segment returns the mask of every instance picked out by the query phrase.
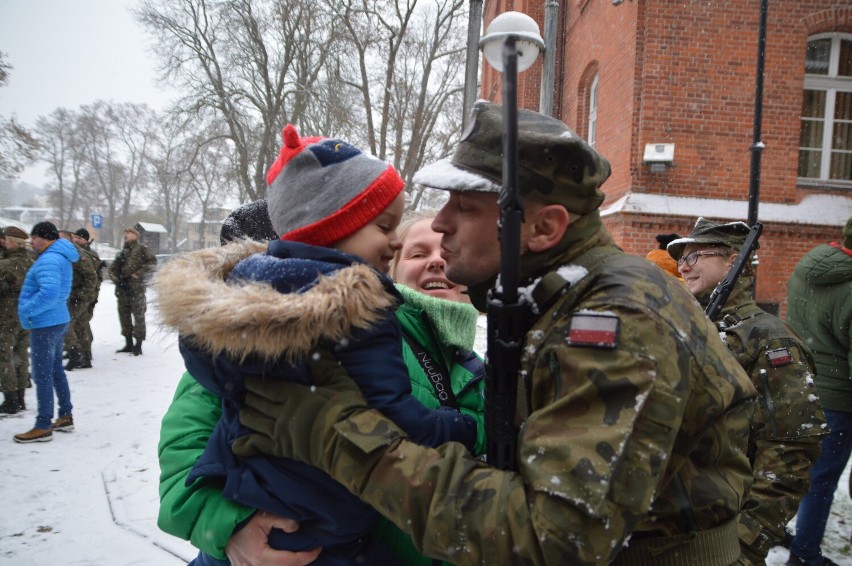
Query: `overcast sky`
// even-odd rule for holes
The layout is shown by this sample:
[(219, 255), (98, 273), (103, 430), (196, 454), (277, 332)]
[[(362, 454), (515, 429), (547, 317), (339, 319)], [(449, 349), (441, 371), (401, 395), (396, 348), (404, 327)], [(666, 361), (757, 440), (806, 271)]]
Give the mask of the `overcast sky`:
[[(22, 124), (32, 127), (37, 117), (49, 114), (59, 106), (73, 110), (100, 99), (115, 102), (147, 103), (155, 108), (163, 108), (169, 100), (169, 94), (155, 83), (156, 63), (148, 48), (148, 37), (133, 19), (128, 9), (137, 3), (133, 0), (0, 0), (0, 50), (6, 54), (5, 61), (12, 65), (9, 84), (0, 90), (0, 117), (15, 115)], [(42, 178), (40, 170), (28, 170), (21, 179), (36, 183)]]

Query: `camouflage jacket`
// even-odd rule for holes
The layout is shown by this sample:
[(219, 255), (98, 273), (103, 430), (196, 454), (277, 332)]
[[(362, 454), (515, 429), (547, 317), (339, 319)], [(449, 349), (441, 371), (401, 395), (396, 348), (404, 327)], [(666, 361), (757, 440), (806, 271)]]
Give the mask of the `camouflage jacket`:
[[(517, 472), (496, 470), (474, 460), (461, 445), (451, 443), (433, 450), (404, 441), (388, 445), (388, 424), (376, 413), (365, 414), (336, 427), (346, 440), (330, 458), (330, 474), (405, 530), (424, 554), (460, 564), (608, 564), (614, 561), (631, 535), (646, 538), (684, 534), (730, 524), (737, 517), (753, 478), (746, 453), (755, 389), (717, 335), (717, 331), (682, 284), (644, 260), (621, 253), (603, 229), (587, 243), (547, 256), (527, 258), (522, 280), (537, 281), (522, 295), (535, 297), (536, 321), (526, 335), (522, 372), (530, 384), (529, 412), (520, 429)], [(598, 267), (590, 269), (581, 253), (591, 249)], [(475, 307), (480, 291), (471, 289)]]
[(34, 256), (22, 246), (15, 249), (5, 250), (5, 254), (0, 261), (0, 321), (18, 323), (18, 298), (27, 271), (34, 262)]
[[(813, 381), (813, 361), (809, 350), (791, 328), (780, 319), (760, 309), (752, 299), (753, 277), (741, 277), (715, 322), (725, 343), (749, 375), (759, 395), (752, 426), (749, 455), (754, 471), (754, 483), (740, 519), (739, 532), (744, 554), (753, 562), (762, 563), (771, 547), (777, 545), (784, 536), (784, 527), (797, 512), (799, 503), (809, 487), (809, 471), (819, 454), (819, 442), (827, 432)], [(702, 305), (707, 303), (712, 289), (697, 296)]]
[(100, 282), (97, 272), (98, 266), (91, 254), (87, 253), (85, 249), (75, 243), (74, 245), (80, 257), (79, 261), (73, 263), (73, 279), (71, 293), (69, 296), (69, 305), (74, 305), (87, 304), (93, 301), (97, 298)]
[(118, 253), (110, 266), (110, 275), (116, 286), (116, 294), (123, 294), (128, 295), (144, 293), (145, 287), (145, 280), (144, 275), (156, 267), (156, 258), (147, 246), (142, 245), (138, 241), (130, 243), (125, 242), (123, 249)]

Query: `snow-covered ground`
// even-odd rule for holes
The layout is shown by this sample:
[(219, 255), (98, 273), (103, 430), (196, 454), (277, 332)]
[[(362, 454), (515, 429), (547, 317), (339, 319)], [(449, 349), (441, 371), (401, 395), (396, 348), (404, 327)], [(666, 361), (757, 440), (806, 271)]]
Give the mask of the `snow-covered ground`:
[[(114, 353), (123, 343), (118, 324), (113, 284), (104, 282), (93, 322), (93, 369), (69, 371), (76, 430), (70, 433), (55, 433), (53, 442), (22, 445), (12, 442), (13, 434), (29, 430), (34, 422), (35, 390), (27, 390), (27, 412), (0, 420), (0, 565), (21, 566), (60, 564), (68, 566), (168, 566), (184, 564), (196, 554), (189, 544), (159, 531), (156, 526), (158, 467), (156, 453), (160, 421), (184, 368), (173, 335), (158, 328), (155, 309), (148, 309), (149, 336), (142, 357)], [(839, 487), (823, 548), (828, 556), (843, 565), (852, 566), (852, 550), (849, 539), (852, 532), (852, 509), (847, 486), (848, 470)], [(786, 562), (787, 550), (775, 548), (767, 563), (771, 566), (781, 566)]]

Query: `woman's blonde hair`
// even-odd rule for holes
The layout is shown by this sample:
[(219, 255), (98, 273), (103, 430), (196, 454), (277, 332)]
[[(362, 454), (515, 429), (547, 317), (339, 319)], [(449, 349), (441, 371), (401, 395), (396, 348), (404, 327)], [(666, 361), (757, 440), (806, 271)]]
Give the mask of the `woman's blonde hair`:
[[(415, 211), (407, 213), (397, 228), (397, 234), (401, 242), (404, 243), (408, 233), (413, 226), (421, 221), (434, 219), (438, 212), (434, 210), (427, 210), (425, 211)], [(395, 254), (390, 263), (390, 276), (394, 281), (396, 278), (396, 266), (401, 253), (401, 247)]]

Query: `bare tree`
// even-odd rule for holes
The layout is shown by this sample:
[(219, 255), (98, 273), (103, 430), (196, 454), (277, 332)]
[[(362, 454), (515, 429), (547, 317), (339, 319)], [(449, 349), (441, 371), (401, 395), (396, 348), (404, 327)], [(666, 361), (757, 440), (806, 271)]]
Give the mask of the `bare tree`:
[(341, 56), (336, 67), (338, 80), (353, 90), (360, 99), (364, 124), (363, 139), (374, 154), (393, 163), (407, 183), (409, 194), (408, 209), (417, 208), (421, 194), (414, 189), (410, 179), (424, 163), (446, 155), (460, 125), (466, 39), (464, 29), (467, 20), (464, 0), (398, 0), (392, 4), (382, 0), (325, 0), (330, 7), (336, 7), (351, 48), (338, 50), (338, 53), (351, 54), (348, 60)]
[(55, 184), (50, 195), (52, 204), (56, 207), (58, 220), (61, 226), (68, 226), (76, 216), (75, 212), (82, 203), (86, 209), (92, 200), (93, 194), (83, 194), (83, 179), (88, 169), (88, 161), (79, 131), (79, 116), (65, 108), (58, 108), (46, 117), (40, 117), (36, 123), (36, 131), (42, 147), (41, 159), (47, 161), (49, 177)]
[(195, 125), (195, 121), (188, 124), (179, 120), (173, 116), (161, 116), (161, 128), (153, 135), (148, 158), (150, 165), (150, 188), (153, 202), (162, 210), (165, 217), (168, 234), (168, 248), (171, 253), (177, 251), (178, 237), (183, 220), (186, 205), (194, 193), (190, 185), (191, 167), (197, 153), (195, 132), (190, 131), (188, 126)]
[[(12, 179), (16, 178), (26, 166), (34, 162), (38, 158), (39, 143), (29, 130), (17, 122), (16, 117), (6, 118), (0, 117), (0, 178)], [(5, 61), (6, 54), (0, 51), (0, 87), (7, 86), (12, 66)]]
[(228, 174), (228, 170), (232, 168), (230, 159), (233, 153), (228, 140), (222, 138), (218, 138), (198, 148), (195, 158), (191, 166), (189, 184), (201, 206), (199, 231), (201, 240), (201, 248), (206, 247), (206, 235), (205, 224), (208, 217), (208, 211), (213, 206), (221, 205), (223, 201), (233, 191), (229, 184), (231, 178)]
[(163, 78), (177, 83), (186, 93), (179, 103), (180, 109), (194, 115), (205, 114), (210, 120), (219, 120), (233, 143), (236, 168), (234, 175), (241, 194), (253, 200), (264, 197), (266, 190), (265, 174), (277, 154), (281, 129), (287, 121), (301, 126), (302, 114), (310, 103), (310, 96), (334, 44), (335, 23), (316, 2), (309, 0), (233, 0), (226, 2), (207, 0), (144, 0), (135, 14), (137, 18), (156, 38), (155, 49), (161, 58)]

